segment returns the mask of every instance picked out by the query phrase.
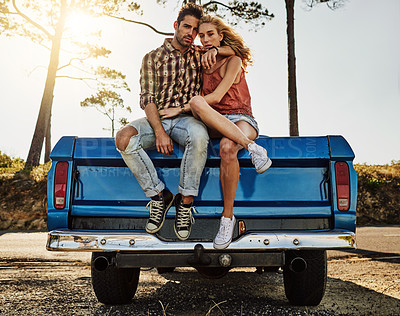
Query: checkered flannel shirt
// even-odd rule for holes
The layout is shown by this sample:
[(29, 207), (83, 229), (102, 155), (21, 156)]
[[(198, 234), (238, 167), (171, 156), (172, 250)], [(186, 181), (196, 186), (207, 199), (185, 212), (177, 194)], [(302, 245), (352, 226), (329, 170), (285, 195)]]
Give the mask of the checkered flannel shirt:
[(143, 59), (140, 74), (140, 83), (141, 87), (140, 100), (140, 105), (143, 110), (147, 104), (152, 103), (156, 105), (158, 110), (170, 107), (178, 107), (187, 103), (192, 97), (200, 94), (201, 82), (201, 55), (191, 47), (183, 54), (178, 50), (174, 48), (171, 44), (172, 39), (166, 39), (162, 46), (146, 54)]

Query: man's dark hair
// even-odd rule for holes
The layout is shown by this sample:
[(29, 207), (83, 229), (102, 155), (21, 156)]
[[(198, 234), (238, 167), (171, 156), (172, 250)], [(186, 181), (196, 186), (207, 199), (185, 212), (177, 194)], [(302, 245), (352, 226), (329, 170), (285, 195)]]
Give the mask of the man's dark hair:
[(190, 2), (185, 5), (180, 9), (177, 20), (179, 26), (182, 20), (188, 15), (192, 16), (198, 19), (200, 19), (203, 15), (203, 10), (202, 6), (198, 5), (195, 4)]

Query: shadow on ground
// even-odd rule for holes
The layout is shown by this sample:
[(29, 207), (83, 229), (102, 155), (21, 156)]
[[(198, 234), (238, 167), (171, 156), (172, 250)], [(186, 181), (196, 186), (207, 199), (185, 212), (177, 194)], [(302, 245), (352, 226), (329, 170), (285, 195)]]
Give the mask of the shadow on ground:
[[(307, 315), (311, 313), (315, 315), (366, 315), (370, 314), (377, 315), (396, 315), (400, 309), (400, 300), (358, 285), (352, 282), (348, 282), (333, 278), (328, 278), (326, 293), (320, 305), (316, 307), (298, 307), (289, 305), (284, 294), (283, 281), (282, 275), (271, 273), (260, 275), (250, 272), (233, 271), (223, 278), (216, 280), (205, 279), (196, 272), (179, 271), (163, 274), (166, 283), (152, 291), (147, 291), (146, 288), (155, 286), (154, 281), (140, 283), (137, 294), (131, 304), (120, 306), (99, 306), (96, 312), (97, 316), (106, 313), (122, 315), (128, 315), (133, 313), (143, 315), (163, 315), (164, 310), (169, 315), (299, 315)], [(143, 314), (137, 313), (144, 310)]]
[[(284, 292), (282, 275), (275, 273), (256, 274), (254, 269), (236, 269), (230, 272), (223, 278), (215, 280), (205, 279), (194, 270), (187, 268), (180, 268), (173, 272), (159, 275), (155, 269), (141, 272), (139, 286), (135, 297), (130, 304), (115, 306), (99, 304), (91, 288), (90, 270), (88, 266), (69, 263), (57, 264), (52, 262), (45, 268), (42, 263), (21, 265), (20, 262), (9, 262), (0, 269), (0, 287), (2, 291), (0, 298), (0, 314), (15, 315), (26, 314), (73, 315), (183, 315), (187, 316), (202, 315), (367, 315), (398, 315), (400, 308), (400, 300), (388, 295), (387, 289), (378, 292), (352, 282), (342, 280), (336, 277), (329, 277), (325, 295), (320, 305), (315, 307), (304, 307), (290, 306), (286, 299)], [(354, 264), (337, 262), (331, 265), (330, 269), (354, 269)]]

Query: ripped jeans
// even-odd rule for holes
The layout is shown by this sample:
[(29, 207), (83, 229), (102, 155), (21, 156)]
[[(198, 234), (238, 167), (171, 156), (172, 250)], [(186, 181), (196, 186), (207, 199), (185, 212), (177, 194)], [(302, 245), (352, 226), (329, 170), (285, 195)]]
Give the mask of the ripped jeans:
[[(171, 138), (174, 141), (185, 148), (180, 167), (180, 179), (178, 191), (185, 196), (197, 196), (199, 188), (201, 175), (204, 168), (207, 157), (207, 151), (209, 136), (206, 128), (204, 124), (192, 116), (183, 114), (170, 119), (165, 119), (161, 121), (165, 131)], [(154, 147), (156, 139), (153, 129), (146, 118), (141, 118), (128, 124), (133, 127), (138, 131), (137, 135), (132, 136), (126, 149), (120, 152), (126, 164), (135, 176), (139, 184), (148, 198), (156, 195), (164, 189), (165, 185), (159, 178), (153, 163), (144, 149)]]

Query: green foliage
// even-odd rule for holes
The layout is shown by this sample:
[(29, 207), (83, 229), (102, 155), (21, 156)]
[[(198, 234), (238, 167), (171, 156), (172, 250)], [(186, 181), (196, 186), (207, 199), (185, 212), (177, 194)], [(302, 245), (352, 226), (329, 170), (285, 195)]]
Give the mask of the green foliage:
[(261, 27), (265, 26), (265, 22), (274, 18), (274, 15), (269, 13), (268, 9), (265, 8), (260, 2), (252, 1), (244, 1), (234, 0), (230, 1), (226, 4), (219, 1), (210, 1), (202, 4), (204, 9), (206, 13), (213, 13), (218, 15), (222, 17), (226, 20), (232, 25), (236, 25), (240, 22), (248, 23), (252, 24), (252, 30), (256, 30)]
[(120, 72), (116, 70), (105, 67), (99, 66), (96, 71), (95, 74), (98, 79), (99, 85), (101, 87), (109, 87), (109, 89), (113, 89), (130, 91), (130, 89), (127, 84), (125, 80), (126, 76), (124, 75)]
[[(241, 0), (225, 1), (218, 1), (184, 0), (182, 1), (177, 1), (178, 5), (185, 4), (189, 2), (193, 2), (202, 5), (203, 9), (206, 14), (214, 14), (219, 16), (229, 23), (234, 26), (242, 22), (247, 24), (251, 24), (250, 30), (256, 31), (264, 26), (268, 20), (274, 19), (274, 14), (269, 13), (268, 9), (265, 8), (261, 2), (255, 1), (245, 1)], [(169, 0), (157, 0), (158, 4), (164, 5)]]
[(0, 179), (9, 178), (17, 178), (30, 179), (39, 182), (45, 180), (47, 176), (48, 170), (49, 172), (51, 166), (51, 162), (45, 163), (47, 164), (42, 164), (36, 167), (30, 168), (25, 168), (25, 163), (23, 159), (19, 158), (14, 158), (9, 156), (5, 154), (0, 151)]
[(345, 3), (348, 0), (303, 0), (305, 3), (310, 9), (317, 5), (322, 3), (326, 4), (329, 8), (333, 10), (343, 7)]
[(358, 176), (358, 193), (357, 202), (358, 224), (400, 224), (400, 161), (392, 161), (389, 165), (375, 165), (371, 166), (363, 164), (355, 165)]
[(123, 118), (125, 117), (121, 118), (120, 117), (119, 122), (122, 126), (125, 126), (130, 123), (129, 122), (127, 119), (128, 118)]
[(48, 162), (44, 164), (40, 164), (39, 166), (33, 167), (30, 173), (30, 178), (35, 181), (38, 182), (47, 180), (47, 175), (51, 167), (51, 161)]
[[(114, 91), (113, 91), (102, 89), (95, 94), (85, 99), (85, 100), (81, 102), (81, 106), (84, 107), (88, 107), (92, 106), (97, 107), (106, 113), (111, 113), (113, 108), (119, 107), (123, 108), (123, 101), (120, 95)], [(111, 106), (108, 109), (107, 106)]]
[(15, 170), (19, 170), (23, 168), (25, 163), (24, 162), (22, 159), (18, 158), (12, 158), (9, 156), (5, 154), (0, 151), (0, 169), (2, 174), (5, 170), (11, 169)]

